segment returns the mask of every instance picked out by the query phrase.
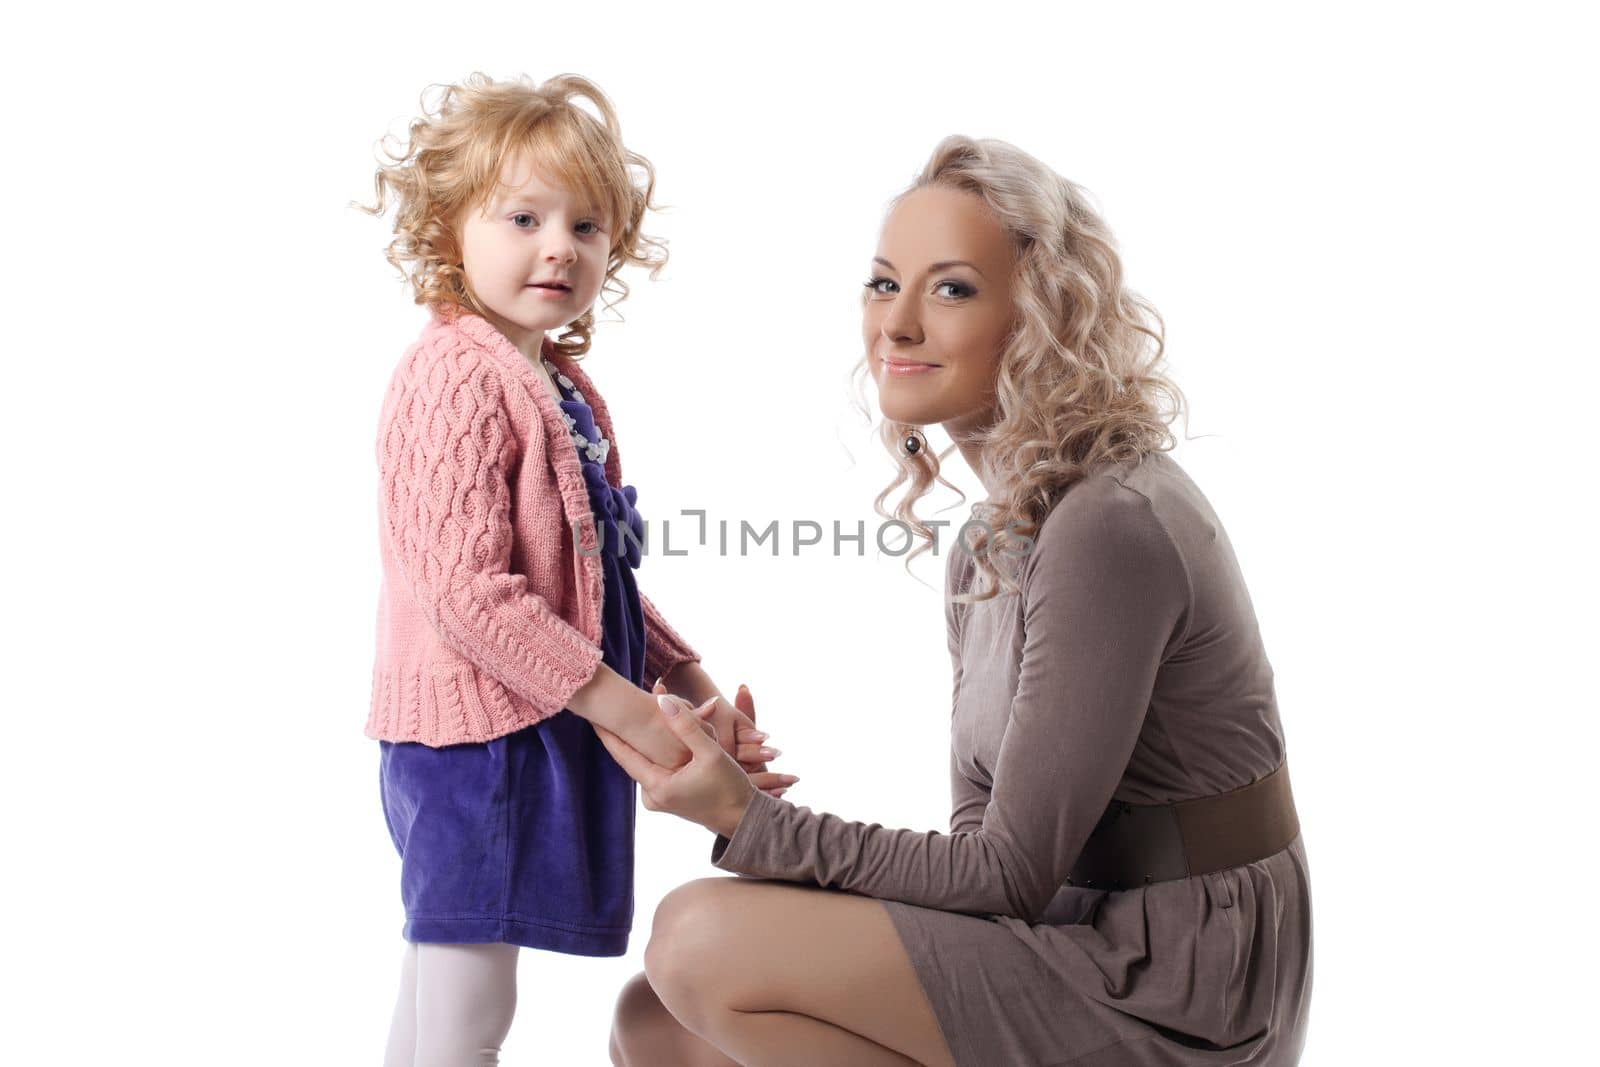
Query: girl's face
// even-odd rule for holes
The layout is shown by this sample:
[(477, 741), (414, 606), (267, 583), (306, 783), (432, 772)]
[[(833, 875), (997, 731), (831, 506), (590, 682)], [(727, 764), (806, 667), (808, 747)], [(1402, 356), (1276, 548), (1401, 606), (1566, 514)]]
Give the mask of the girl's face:
[(993, 418), (999, 354), (1015, 317), (1012, 276), (1016, 265), (1014, 249), (999, 221), (976, 194), (940, 185), (914, 189), (893, 209), (880, 235), (863, 316), (863, 334), (870, 371), (878, 387), (880, 408), (885, 418), (914, 425), (942, 423), (952, 437), (984, 426)]
[(459, 223), (465, 273), (472, 290), (492, 314), (496, 326), (528, 357), (536, 359), (545, 334), (569, 324), (593, 305), (604, 282), (610, 247), (609, 221), (581, 200), (574, 191), (553, 183), (528, 164), (524, 152), (505, 163), (498, 186), (483, 205), (466, 209)]

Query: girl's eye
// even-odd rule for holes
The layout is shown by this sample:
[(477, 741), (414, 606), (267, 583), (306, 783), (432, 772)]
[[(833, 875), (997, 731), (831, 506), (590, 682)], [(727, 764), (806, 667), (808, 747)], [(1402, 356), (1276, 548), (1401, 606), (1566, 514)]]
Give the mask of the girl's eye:
[(598, 224), (590, 220), (587, 220), (579, 224), (580, 227), (585, 226), (591, 227), (584, 233), (588, 234), (593, 234), (601, 232), (601, 229)]
[(878, 287), (885, 284), (892, 285), (896, 284), (893, 280), (879, 276), (874, 276), (864, 283), (864, 287), (873, 293), (882, 294), (885, 291)]
[(511, 216), (514, 225), (518, 225), (519, 228), (524, 228), (516, 220), (523, 219), (531, 219), (534, 217), (529, 213), (518, 213)]
[(957, 291), (947, 294), (953, 298), (963, 298), (972, 295), (974, 291), (971, 287), (961, 282), (955, 281), (942, 281), (936, 287), (936, 291), (946, 287), (950, 287)]

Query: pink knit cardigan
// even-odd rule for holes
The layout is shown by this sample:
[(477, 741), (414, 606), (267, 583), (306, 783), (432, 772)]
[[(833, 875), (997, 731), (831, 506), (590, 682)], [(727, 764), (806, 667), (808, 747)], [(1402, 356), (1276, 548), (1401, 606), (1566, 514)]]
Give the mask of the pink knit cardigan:
[[(601, 664), (602, 564), (588, 492), (570, 433), (554, 398), (537, 371), (497, 328), (477, 314), (447, 305), (434, 309), (418, 340), (408, 348), (392, 376), (381, 410), (376, 450), (380, 477), (378, 508), (382, 570), (370, 710), (364, 733), (368, 738), (439, 745), (488, 741), (558, 714)], [(646, 633), (646, 678), (652, 680), (697, 654), (642, 596)], [(599, 432), (613, 443), (603, 465), (612, 484), (623, 485), (619, 455), (607, 407), (589, 378), (545, 338), (543, 353), (574, 382), (592, 409)]]

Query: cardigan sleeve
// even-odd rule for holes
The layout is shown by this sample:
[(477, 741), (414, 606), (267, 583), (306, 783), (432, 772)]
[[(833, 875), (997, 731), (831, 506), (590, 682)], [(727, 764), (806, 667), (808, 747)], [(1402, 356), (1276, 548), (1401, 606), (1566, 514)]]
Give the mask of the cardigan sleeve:
[(1066, 878), (1120, 780), (1141, 729), (1161, 662), (1181, 640), (1190, 614), (1188, 577), (1175, 545), (1144, 497), (1113, 482), (1114, 490), (1076, 500), (1070, 491), (1047, 518), (1022, 569), (1023, 646), (1018, 677), (986, 807), (977, 821), (978, 793), (957, 793), (953, 832), (915, 831), (847, 820), (755, 792), (731, 837), (718, 836), (711, 859), (718, 868), (830, 887), (937, 909), (1038, 921)]
[(645, 645), (645, 676), (647, 683), (653, 684), (654, 680), (665, 675), (674, 667), (683, 662), (699, 662), (701, 657), (673, 628), (650, 600), (641, 593), (640, 598), (644, 619), (646, 636)]
[(532, 704), (542, 717), (555, 716), (596, 672), (603, 651), (560, 616), (544, 598), (527, 589), (528, 577), (509, 570), (512, 542), (510, 472), (518, 461), (519, 449), (496, 368), (465, 349), (425, 353), (399, 367), (385, 400), (378, 441), (381, 510), (385, 539), (423, 614), (443, 642)]

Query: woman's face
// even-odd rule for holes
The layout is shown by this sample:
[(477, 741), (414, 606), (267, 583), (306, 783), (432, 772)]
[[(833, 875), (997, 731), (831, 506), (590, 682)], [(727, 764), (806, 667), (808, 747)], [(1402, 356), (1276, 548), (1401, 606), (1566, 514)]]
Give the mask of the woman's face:
[(890, 213), (880, 236), (863, 317), (863, 334), (870, 371), (878, 387), (880, 408), (885, 418), (914, 425), (942, 423), (952, 436), (984, 426), (992, 419), (999, 354), (1014, 320), (1013, 283), (1016, 255), (999, 221), (975, 193), (931, 185), (911, 191)]

